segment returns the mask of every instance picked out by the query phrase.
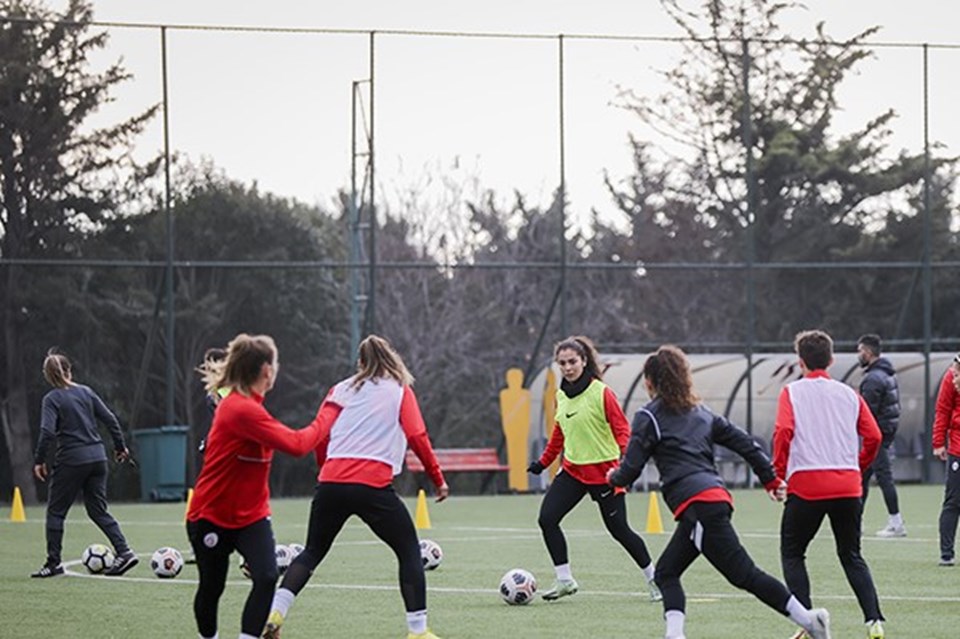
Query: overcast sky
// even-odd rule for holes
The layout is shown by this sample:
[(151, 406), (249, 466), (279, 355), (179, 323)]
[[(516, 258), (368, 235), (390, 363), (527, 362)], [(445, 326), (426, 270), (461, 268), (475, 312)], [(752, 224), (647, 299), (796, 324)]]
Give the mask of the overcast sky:
[[(432, 191), (440, 177), (498, 191), (506, 200), (516, 188), (536, 204), (547, 204), (559, 180), (557, 40), (549, 39), (456, 38), (383, 35), (376, 39), (376, 133), (377, 183), (393, 202), (409, 188)], [(258, 182), (262, 189), (331, 208), (336, 191), (350, 184), (351, 82), (369, 77), (369, 37), (361, 35), (300, 35), (171, 30), (168, 34), (171, 145), (195, 160), (207, 156), (234, 178)], [(162, 1), (93, 0), (96, 20), (142, 23), (517, 33), (671, 36), (680, 35), (655, 0), (594, 0), (588, 3), (547, 0), (426, 1), (368, 0), (305, 2), (298, 0), (166, 0)], [(630, 173), (629, 132), (643, 134), (635, 117), (615, 106), (618, 86), (657, 95), (656, 70), (671, 68), (679, 52), (675, 44), (568, 40), (565, 46), (567, 180), (572, 213), (582, 219), (593, 208), (614, 214), (601, 180), (606, 169), (616, 181)], [(878, 41), (959, 44), (960, 4), (938, 0), (809, 0), (807, 11), (792, 11), (784, 27), (795, 37), (813, 36), (812, 26), (821, 19), (835, 38), (847, 37), (871, 25), (882, 26)], [(922, 150), (922, 71), (920, 50), (883, 48), (850, 80), (840, 98), (844, 109), (837, 128), (857, 126), (890, 106), (899, 112), (891, 147)], [(145, 108), (161, 99), (159, 34), (149, 29), (111, 29), (110, 60), (121, 56), (136, 78), (117, 91), (117, 101), (100, 115), (105, 122)], [(955, 79), (959, 50), (931, 51), (931, 138), (944, 142), (954, 155), (960, 150), (960, 132), (953, 121), (960, 96)], [(144, 137), (139, 151), (146, 157), (163, 146), (159, 118)]]

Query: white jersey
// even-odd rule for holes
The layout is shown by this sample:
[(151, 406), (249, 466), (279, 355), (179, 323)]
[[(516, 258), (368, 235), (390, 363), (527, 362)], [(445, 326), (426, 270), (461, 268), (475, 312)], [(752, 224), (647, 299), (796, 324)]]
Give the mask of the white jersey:
[(407, 441), (399, 420), (404, 387), (396, 380), (380, 378), (366, 380), (359, 388), (353, 386), (354, 379), (350, 378), (337, 384), (326, 400), (343, 408), (332, 427), (327, 452), (327, 459), (342, 458), (375, 460), (391, 466), (394, 475), (399, 474), (402, 470)]
[(817, 470), (860, 470), (858, 459), (860, 448), (858, 425), (860, 401), (856, 392), (846, 384), (824, 377), (807, 377), (786, 385), (794, 417), (794, 433), (787, 468), (787, 479), (796, 471)]

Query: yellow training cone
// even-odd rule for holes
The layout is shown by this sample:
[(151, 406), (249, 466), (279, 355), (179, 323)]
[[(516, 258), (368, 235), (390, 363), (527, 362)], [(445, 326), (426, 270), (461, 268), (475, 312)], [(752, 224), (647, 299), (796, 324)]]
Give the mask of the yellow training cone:
[(424, 490), (420, 488), (418, 494), (415, 517), (415, 527), (420, 530), (430, 529), (431, 525), (427, 507), (426, 495)]
[(650, 493), (650, 501), (647, 515), (646, 532), (649, 533), (663, 533), (664, 531), (663, 525), (660, 513), (658, 498), (656, 492), (652, 491)]
[(10, 521), (15, 522), (25, 522), (26, 520), (24, 507), (21, 493), (19, 487), (14, 487), (12, 507), (10, 518)]
[(184, 521), (187, 521), (187, 516), (189, 512), (191, 503), (194, 493), (194, 488), (188, 488), (186, 499), (186, 505), (184, 515)]

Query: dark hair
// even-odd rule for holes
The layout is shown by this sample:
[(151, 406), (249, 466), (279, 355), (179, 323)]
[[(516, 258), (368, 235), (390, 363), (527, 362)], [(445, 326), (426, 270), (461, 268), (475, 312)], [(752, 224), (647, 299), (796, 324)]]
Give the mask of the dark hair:
[(794, 344), (796, 352), (808, 370), (824, 370), (829, 367), (833, 356), (833, 339), (823, 330), (805, 330), (796, 335)]
[(48, 352), (43, 363), (43, 373), (44, 377), (49, 384), (56, 388), (66, 388), (70, 386), (72, 375), (72, 368), (70, 360), (64, 355), (57, 352), (55, 348), (51, 348)]
[(656, 391), (658, 396), (669, 409), (678, 412), (688, 411), (699, 403), (699, 399), (693, 391), (692, 375), (689, 363), (684, 352), (678, 347), (671, 345), (663, 345), (652, 355), (646, 359), (642, 373)]
[(561, 350), (572, 350), (582, 357), (585, 362), (585, 371), (589, 373), (598, 380), (602, 380), (602, 373), (599, 363), (599, 355), (595, 346), (591, 340), (584, 336), (571, 336), (559, 342), (554, 347), (554, 357), (555, 359)]
[(352, 384), (359, 388), (367, 379), (380, 378), (391, 378), (403, 385), (411, 385), (414, 379), (405, 365), (402, 359), (387, 340), (377, 335), (370, 335), (361, 342), (358, 349), (359, 351), (357, 373)]
[(866, 347), (874, 356), (879, 356), (881, 352), (881, 339), (879, 335), (871, 333), (860, 336), (859, 340), (858, 338), (857, 345)]
[(227, 345), (225, 357), (219, 349), (210, 349), (206, 352), (204, 361), (197, 369), (204, 381), (206, 390), (209, 394), (216, 393), (218, 389), (226, 387), (236, 388), (249, 393), (250, 386), (256, 382), (265, 363), (274, 363), (277, 358), (277, 349), (273, 338), (267, 335), (249, 335), (241, 332)]

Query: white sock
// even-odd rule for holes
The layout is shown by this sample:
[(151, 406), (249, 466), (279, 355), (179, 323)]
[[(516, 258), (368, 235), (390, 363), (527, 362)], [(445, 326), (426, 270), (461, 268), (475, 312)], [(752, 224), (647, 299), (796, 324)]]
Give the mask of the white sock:
[(573, 579), (572, 575), (572, 571), (569, 563), (564, 564), (555, 566), (555, 570), (557, 579), (563, 581), (570, 581)]
[(665, 639), (674, 639), (684, 636), (684, 631), (685, 613), (678, 610), (667, 610), (664, 615), (666, 623), (666, 628)]
[(897, 513), (895, 514), (889, 515), (889, 522), (892, 527), (903, 527), (903, 519), (901, 513)]
[(655, 573), (655, 567), (652, 561), (649, 565), (642, 569), (647, 581), (650, 582), (654, 581)]
[(238, 639), (259, 639), (257, 636), (251, 635), (244, 633), (240, 633), (240, 634)]
[(219, 639), (219, 633), (215, 633), (212, 637), (205, 637), (201, 634), (198, 634), (199, 639)]
[(423, 610), (405, 613), (409, 632), (414, 635), (426, 632), (427, 626), (427, 610), (423, 608)]
[(279, 588), (275, 593), (271, 609), (279, 611), (282, 616), (286, 617), (290, 608), (295, 600), (295, 594), (290, 590), (283, 588)]
[(786, 605), (786, 608), (789, 619), (806, 630), (811, 630), (814, 620), (809, 610), (792, 595), (791, 595)]

